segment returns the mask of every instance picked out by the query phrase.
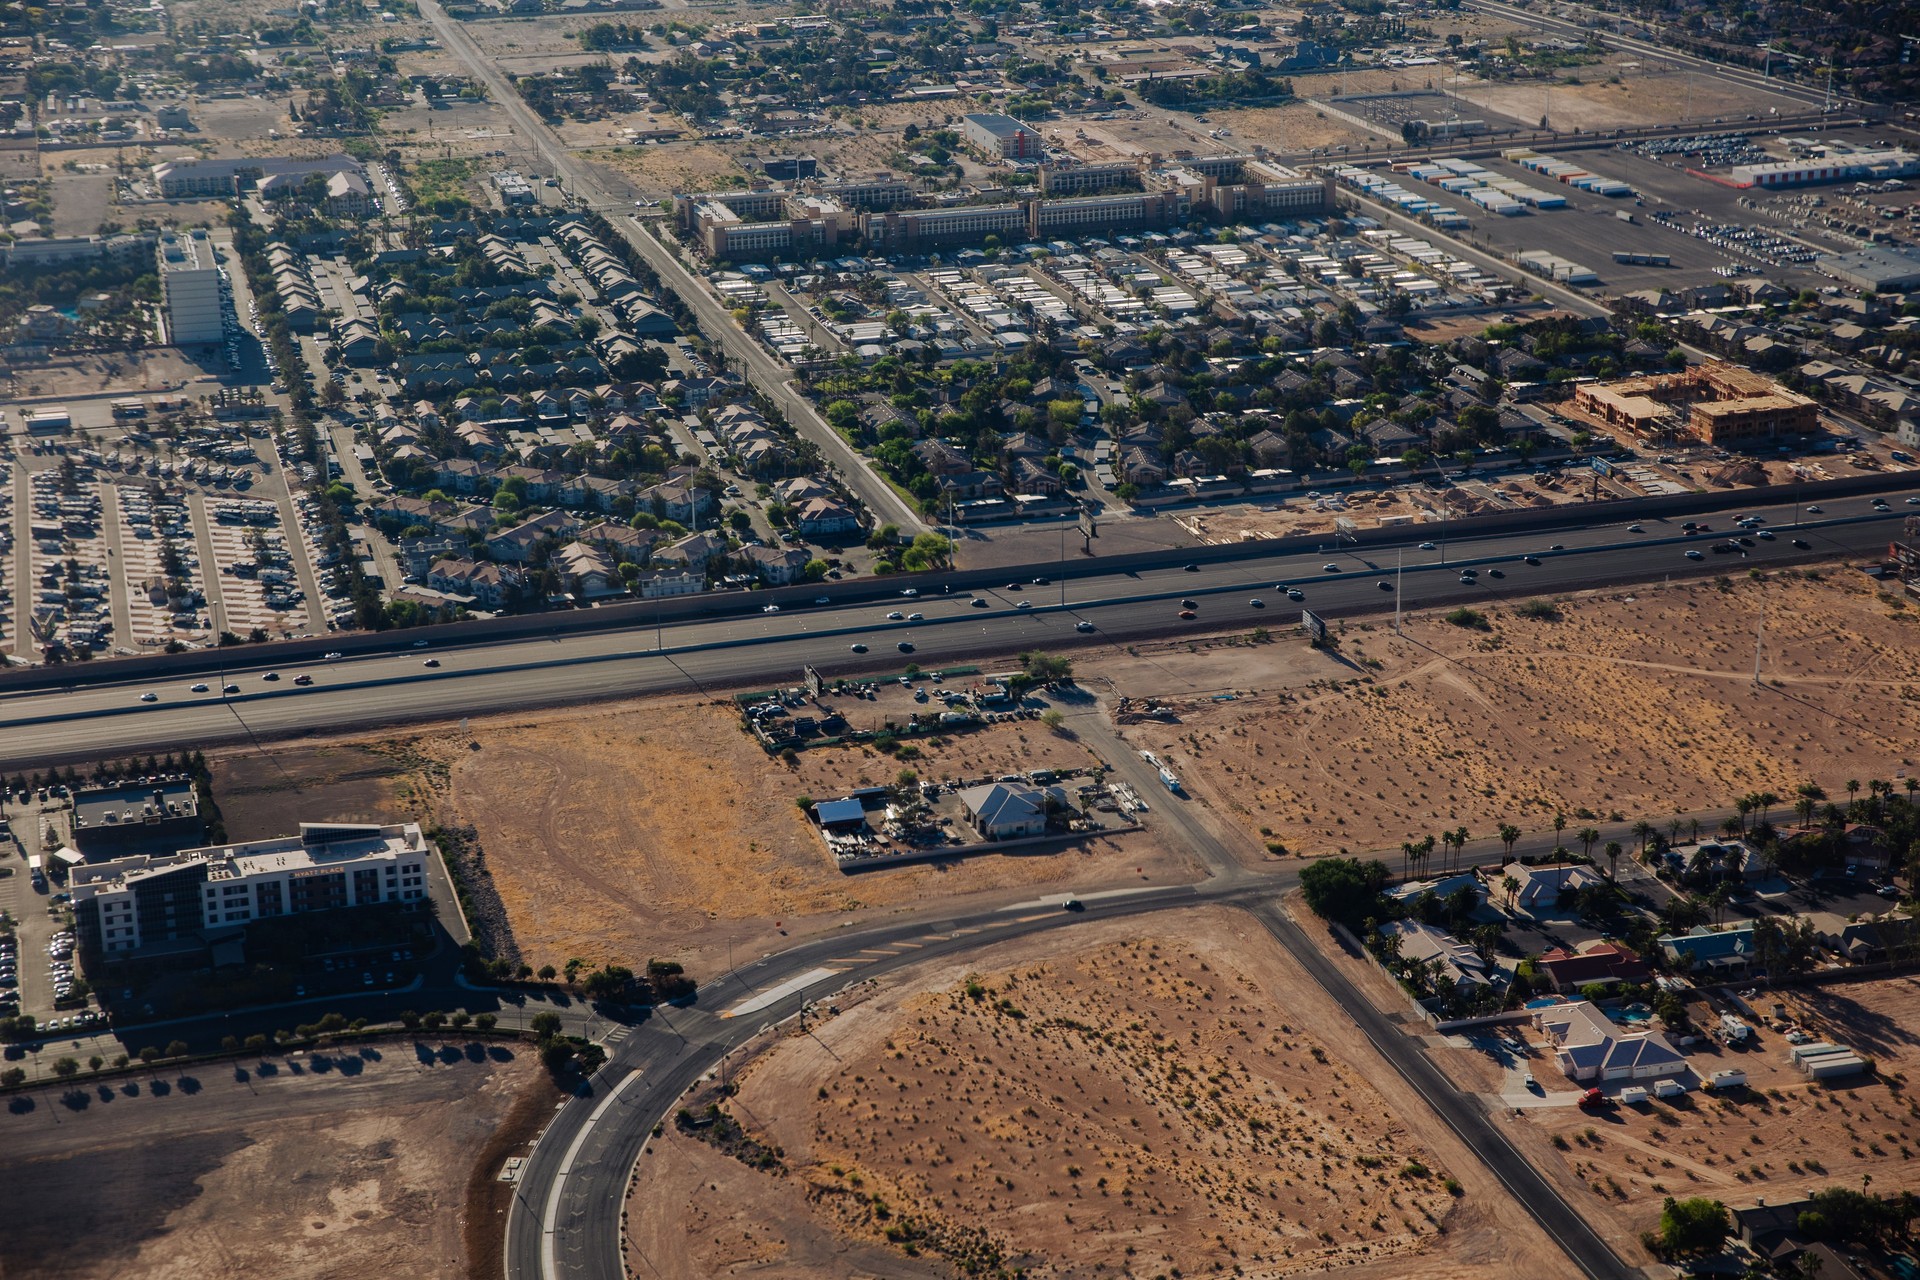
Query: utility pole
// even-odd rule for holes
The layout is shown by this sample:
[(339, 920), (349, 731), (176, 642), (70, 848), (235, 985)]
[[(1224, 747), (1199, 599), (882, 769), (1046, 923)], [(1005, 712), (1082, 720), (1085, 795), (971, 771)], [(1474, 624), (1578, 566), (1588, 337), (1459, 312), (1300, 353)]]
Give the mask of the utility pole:
[(1403, 596), (1401, 585), (1403, 578), (1403, 568), (1404, 548), (1397, 549), (1396, 562), (1395, 600), (1394, 631), (1396, 635), (1402, 634), (1402, 602)]
[(1757, 623), (1753, 683), (1756, 688), (1764, 687), (1761, 676), (1762, 649), (1764, 630), (1764, 617)]

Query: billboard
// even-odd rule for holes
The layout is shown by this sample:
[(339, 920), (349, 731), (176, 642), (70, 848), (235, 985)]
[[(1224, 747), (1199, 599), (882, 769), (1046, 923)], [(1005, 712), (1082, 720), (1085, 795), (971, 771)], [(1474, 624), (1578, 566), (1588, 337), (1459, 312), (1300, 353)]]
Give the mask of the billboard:
[(804, 664), (803, 669), (804, 682), (810, 694), (816, 698), (824, 696), (826, 689), (826, 681), (820, 672), (810, 664)]
[(1325, 621), (1310, 610), (1302, 609), (1302, 626), (1309, 636), (1311, 641), (1316, 645), (1325, 644), (1328, 638), (1328, 630)]

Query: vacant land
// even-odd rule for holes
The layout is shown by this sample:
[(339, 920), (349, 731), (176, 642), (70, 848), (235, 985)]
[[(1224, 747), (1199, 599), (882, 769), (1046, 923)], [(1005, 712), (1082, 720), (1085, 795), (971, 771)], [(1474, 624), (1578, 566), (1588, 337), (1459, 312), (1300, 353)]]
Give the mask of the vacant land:
[(250, 751), (210, 759), (214, 791), (230, 840), (243, 841), (291, 834), (300, 822), (397, 822), (417, 816), (406, 776), (416, 763), (390, 748), (339, 744), (295, 747), (265, 753)]
[(536, 721), (474, 722), (475, 751), (452, 744), (420, 744), (423, 754), (445, 753), (447, 783), (432, 796), (435, 815), (475, 825), (521, 949), (533, 965), (570, 959), (629, 961), (662, 954), (709, 963), (735, 939), (741, 958), (787, 934), (831, 927), (852, 913), (902, 908), (1015, 887), (1069, 889), (1102, 883), (1177, 883), (1198, 874), (1186, 856), (1162, 850), (1144, 833), (1100, 840), (1045, 855), (979, 857), (848, 877), (837, 869), (794, 801), (840, 793), (863, 777), (890, 784), (903, 766), (929, 778), (1092, 761), (1086, 749), (1031, 724), (923, 743), (910, 766), (868, 748), (803, 752), (792, 771), (770, 757), (742, 731), (732, 706), (664, 698), (615, 711), (556, 713)]
[(393, 1042), (336, 1055), (204, 1065), (192, 1076), (158, 1073), (21, 1095), (0, 1119), (0, 1194), (12, 1208), (0, 1229), (0, 1273), (56, 1280), (135, 1276), (203, 1280), (265, 1276), (327, 1279), (467, 1276), (463, 1228), (471, 1162), (520, 1099), (537, 1094), (550, 1115), (552, 1089), (531, 1055), (477, 1045)]
[(1690, 121), (1737, 121), (1749, 113), (1764, 118), (1772, 108), (1783, 114), (1807, 111), (1804, 103), (1707, 75), (1693, 75), (1646, 64), (1637, 56), (1612, 56), (1604, 63), (1579, 68), (1571, 77), (1503, 85), (1465, 81), (1454, 92), (1492, 111), (1532, 124), (1545, 114), (1554, 130), (1600, 131), (1624, 126), (1659, 125)]
[[(1147, 724), (1127, 730), (1131, 739), (1164, 753), (1194, 791), (1297, 851), (1374, 850), (1445, 826), (1487, 836), (1503, 820), (1538, 830), (1558, 812), (1654, 816), (1719, 807), (1735, 796), (1765, 789), (1785, 796), (1810, 778), (1837, 792), (1847, 778), (1895, 775), (1914, 766), (1920, 711), (1914, 613), (1855, 573), (1836, 571), (1688, 583), (1558, 601), (1540, 617), (1525, 616), (1516, 600), (1483, 607), (1484, 630), (1428, 616), (1409, 623), (1404, 640), (1371, 623), (1345, 630), (1344, 659), (1295, 660), (1295, 640), (1227, 651), (1221, 679), (1207, 681), (1208, 664), (1136, 661), (1107, 670), (1132, 695), (1184, 694), (1177, 725)], [(1263, 679), (1249, 656), (1270, 650), (1280, 667)], [(1755, 638), (1763, 623), (1762, 689), (1753, 685)], [(1243, 694), (1229, 703), (1197, 695), (1211, 684)]]
[(691, 1135), (671, 1133), (642, 1165), (634, 1205), (684, 1204), (679, 1215), (634, 1212), (630, 1256), (635, 1273), (686, 1278), (772, 1270), (787, 1276), (946, 1275), (953, 1261), (1022, 1267), (1030, 1277), (1232, 1271), (1274, 1276), (1332, 1269), (1351, 1275), (1456, 1277), (1560, 1273), (1566, 1264), (1397, 1077), (1382, 1078), (1355, 1027), (1248, 917), (1221, 909), (1154, 918), (1077, 927), (1003, 948), (983, 972), (932, 963), (804, 1035), (787, 1036), (744, 1073), (739, 1094), (724, 1105), (744, 1129), (737, 1153), (777, 1149), (774, 1167), (758, 1170)]
[[(1574, 1094), (1546, 1057), (1532, 1065), (1537, 1077), (1565, 1105), (1524, 1108), (1526, 1122), (1511, 1129), (1516, 1142), (1620, 1251), (1643, 1261), (1636, 1237), (1654, 1225), (1663, 1196), (1708, 1196), (1730, 1204), (1801, 1193), (1825, 1185), (1895, 1187), (1913, 1183), (1912, 1162), (1920, 1151), (1920, 1121), (1899, 1083), (1920, 1065), (1920, 988), (1907, 978), (1777, 993), (1798, 1023), (1820, 1039), (1853, 1046), (1876, 1061), (1880, 1076), (1813, 1084), (1788, 1064), (1786, 1037), (1763, 1029), (1747, 1051), (1731, 1051), (1707, 1041), (1693, 1047), (1693, 1067), (1703, 1076), (1722, 1069), (1745, 1070), (1751, 1087), (1720, 1097), (1706, 1091), (1591, 1116), (1572, 1106)], [(1711, 1015), (1702, 1001), (1689, 1009), (1696, 1021)], [(1467, 1068), (1465, 1051), (1440, 1050)]]

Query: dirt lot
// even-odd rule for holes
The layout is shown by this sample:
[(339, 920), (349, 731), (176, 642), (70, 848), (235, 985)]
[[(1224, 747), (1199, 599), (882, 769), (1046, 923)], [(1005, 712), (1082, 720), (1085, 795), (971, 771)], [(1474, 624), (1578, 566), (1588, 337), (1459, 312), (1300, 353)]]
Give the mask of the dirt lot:
[(156, 1280), (273, 1277), (459, 1277), (469, 1274), (462, 1238), (471, 1162), (522, 1098), (541, 1098), (540, 1114), (550, 1114), (553, 1091), (531, 1055), (470, 1045), (389, 1042), (342, 1056), (207, 1065), (192, 1077), (160, 1073), (19, 1096), (0, 1120), (0, 1194), (11, 1207), (0, 1230), (0, 1273), (50, 1280), (140, 1276)]
[(697, 191), (745, 185), (745, 173), (725, 151), (708, 143), (673, 143), (658, 145), (600, 147), (582, 153), (582, 157), (624, 176), (637, 190), (657, 199), (677, 191)]
[[(1875, 1059), (1881, 1078), (1861, 1077), (1839, 1084), (1811, 1083), (1788, 1063), (1785, 1036), (1763, 1029), (1750, 1049), (1735, 1052), (1704, 1041), (1692, 1049), (1694, 1069), (1703, 1076), (1724, 1068), (1745, 1070), (1750, 1088), (1719, 1098), (1708, 1091), (1590, 1116), (1573, 1105), (1576, 1095), (1543, 1052), (1530, 1064), (1554, 1105), (1526, 1106), (1512, 1133), (1530, 1159), (1558, 1183), (1576, 1207), (1591, 1217), (1615, 1246), (1638, 1258), (1637, 1234), (1654, 1226), (1663, 1196), (1705, 1195), (1732, 1204), (1832, 1185), (1856, 1187), (1869, 1175), (1875, 1188), (1911, 1184), (1910, 1162), (1920, 1150), (1920, 1116), (1905, 1097), (1900, 1077), (1910, 1078), (1920, 1060), (1920, 986), (1908, 978), (1768, 994), (1762, 1006), (1781, 999), (1797, 1022), (1820, 1039), (1852, 1046)], [(1445, 1048), (1436, 1057), (1493, 1093), (1500, 1070), (1485, 1054)], [(1688, 1009), (1696, 1024), (1718, 1013), (1697, 1000)]]
[(252, 751), (210, 758), (214, 790), (230, 840), (241, 841), (286, 835), (297, 822), (396, 822), (416, 817), (407, 776), (411, 763), (390, 748), (353, 745), (299, 746), (264, 754)]
[[(1892, 776), (1913, 767), (1920, 712), (1911, 690), (1920, 668), (1912, 641), (1914, 613), (1883, 600), (1865, 577), (1835, 569), (1812, 581), (1797, 574), (1655, 587), (1564, 601), (1557, 620), (1520, 617), (1516, 601), (1486, 609), (1489, 631), (1463, 629), (1432, 616), (1411, 622), (1402, 641), (1375, 624), (1348, 629), (1342, 650), (1361, 670), (1300, 650), (1293, 641), (1216, 651), (1225, 664), (1148, 661), (1099, 668), (1131, 695), (1187, 695), (1178, 725), (1144, 724), (1127, 731), (1132, 740), (1162, 752), (1196, 792), (1299, 852), (1380, 849), (1446, 825), (1485, 835), (1503, 820), (1538, 829), (1557, 811), (1663, 815), (1724, 805), (1731, 796), (1764, 789), (1787, 795), (1810, 777), (1836, 790), (1847, 777)], [(1755, 632), (1764, 618), (1763, 692), (1752, 687)], [(1196, 695), (1223, 688), (1259, 692), (1227, 703)], [(1257, 663), (1268, 652), (1284, 667), (1264, 675)]]
[(1466, 81), (1456, 88), (1459, 95), (1495, 112), (1533, 124), (1545, 113), (1555, 130), (1603, 130), (1629, 125), (1650, 125), (1692, 120), (1709, 121), (1717, 117), (1735, 121), (1750, 113), (1764, 119), (1772, 107), (1784, 114), (1807, 110), (1803, 103), (1706, 75), (1690, 75), (1647, 65), (1637, 56), (1613, 56), (1604, 63), (1580, 67), (1573, 74), (1579, 83), (1544, 81), (1497, 85)]
[[(746, 1070), (730, 1108), (751, 1141), (778, 1147), (780, 1169), (763, 1173), (695, 1138), (671, 1133), (643, 1163), (633, 1205), (686, 1204), (683, 1214), (635, 1213), (629, 1260), (636, 1274), (697, 1277), (773, 1271), (785, 1276), (949, 1275), (942, 1258), (1000, 1259), (1034, 1277), (1224, 1271), (1277, 1275), (1334, 1269), (1348, 1276), (1406, 1276), (1456, 1277), (1563, 1274), (1564, 1265), (1524, 1215), (1397, 1078), (1376, 1068), (1358, 1032), (1251, 919), (1220, 909), (1156, 917), (1148, 934), (1124, 920), (1054, 933), (1000, 952), (991, 971), (975, 975), (952, 963), (928, 965), (805, 1035), (791, 1035)], [(1448, 1173), (1460, 1178), (1458, 1198), (1443, 1183)]]

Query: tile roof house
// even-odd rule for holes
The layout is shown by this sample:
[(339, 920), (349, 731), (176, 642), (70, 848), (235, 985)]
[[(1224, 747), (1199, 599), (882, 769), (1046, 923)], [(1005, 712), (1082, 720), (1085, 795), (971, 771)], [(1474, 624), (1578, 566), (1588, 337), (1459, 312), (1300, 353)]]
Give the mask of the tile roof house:
[(542, 539), (572, 537), (581, 527), (579, 520), (564, 512), (554, 511), (532, 518), (487, 539), (487, 548), (495, 558), (503, 561), (522, 562), (530, 558), (534, 548)]
[(771, 586), (790, 585), (803, 580), (805, 567), (812, 558), (807, 551), (791, 548), (777, 548), (761, 545), (752, 545), (742, 549), (739, 558), (752, 568), (761, 581)]
[(1400, 920), (1379, 926), (1378, 933), (1383, 937), (1399, 938), (1399, 955), (1406, 959), (1439, 966), (1439, 976), (1450, 981), (1456, 989), (1467, 991), (1505, 987), (1509, 980), (1505, 971), (1488, 963), (1478, 952), (1443, 929), (1414, 920)]
[(569, 580), (576, 595), (589, 599), (623, 592), (624, 587), (612, 560), (599, 548), (575, 541), (561, 548), (553, 556), (553, 569)]
[(1547, 866), (1528, 866), (1516, 861), (1488, 874), (1490, 886), (1504, 894), (1503, 881), (1511, 875), (1520, 885), (1511, 903), (1513, 911), (1538, 917), (1560, 914), (1559, 901), (1562, 895), (1605, 883), (1603, 877), (1588, 864), (1559, 864)]
[(487, 608), (498, 609), (508, 605), (522, 588), (524, 581), (519, 570), (512, 566), (462, 559), (437, 561), (427, 573), (426, 584), (434, 590), (449, 594), (470, 597)]
[(1663, 1032), (1623, 1029), (1588, 1001), (1576, 1001), (1536, 1009), (1532, 1021), (1554, 1043), (1557, 1063), (1567, 1078), (1579, 1081), (1609, 1081), (1646, 1079), (1670, 1076), (1687, 1068), (1687, 1056), (1672, 1044)]
[(1555, 948), (1541, 955), (1537, 967), (1539, 972), (1557, 993), (1571, 993), (1590, 983), (1614, 981), (1637, 982), (1645, 980), (1650, 972), (1648, 965), (1637, 953), (1621, 945), (1595, 939), (1574, 950)]
[(858, 516), (851, 508), (833, 498), (812, 498), (798, 505), (793, 511), (794, 526), (799, 532), (811, 538), (856, 532), (860, 529)]
[(1701, 926), (1686, 934), (1660, 936), (1658, 942), (1669, 964), (1679, 969), (1702, 973), (1744, 973), (1751, 963), (1754, 951), (1753, 932), (1751, 923), (1716, 931)]

